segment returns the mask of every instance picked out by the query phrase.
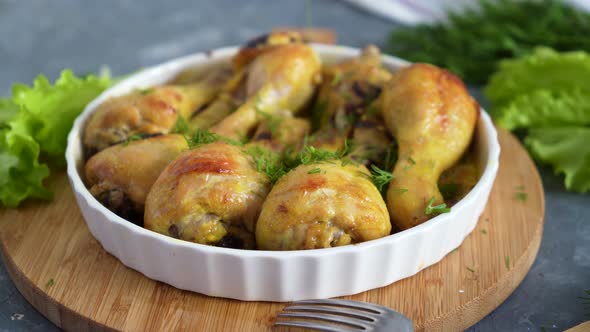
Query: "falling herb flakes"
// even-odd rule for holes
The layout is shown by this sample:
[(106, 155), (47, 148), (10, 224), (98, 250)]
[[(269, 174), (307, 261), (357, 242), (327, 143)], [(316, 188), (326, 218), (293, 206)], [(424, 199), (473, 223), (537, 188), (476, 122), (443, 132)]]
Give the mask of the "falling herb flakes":
[(522, 202), (526, 202), (528, 198), (528, 194), (525, 192), (516, 192), (514, 196), (515, 199)]
[(507, 269), (510, 269), (511, 265), (511, 261), (510, 256), (505, 256), (505, 264)]
[(447, 213), (451, 211), (451, 209), (447, 207), (448, 206), (444, 203), (435, 206), (431, 205), (435, 202), (435, 197), (433, 196), (429, 201), (424, 211), (425, 215), (436, 215), (444, 213)]
[(471, 272), (473, 273), (477, 272), (472, 268), (471, 268), (468, 266), (466, 266), (466, 269)]
[(526, 202), (528, 199), (528, 195), (525, 191), (525, 187), (524, 185), (520, 185), (515, 187), (516, 193), (515, 191), (514, 198), (517, 200), (522, 202)]
[(308, 174), (317, 174), (321, 172), (321, 169), (319, 168), (315, 168), (313, 169), (309, 171), (308, 170)]
[(55, 283), (54, 279), (52, 278), (50, 278), (47, 282), (45, 286), (47, 288), (48, 288), (54, 285)]

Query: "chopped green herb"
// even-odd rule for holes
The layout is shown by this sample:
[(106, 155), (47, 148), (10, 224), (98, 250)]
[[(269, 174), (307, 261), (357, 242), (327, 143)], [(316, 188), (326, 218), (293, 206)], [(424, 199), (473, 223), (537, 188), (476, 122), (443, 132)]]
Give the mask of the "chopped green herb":
[(488, 233), (486, 229), (482, 229), (481, 232), (482, 234), (487, 235)]
[(264, 172), (269, 178), (272, 184), (276, 183), (277, 180), (288, 172), (283, 163), (280, 154), (274, 152), (257, 146), (246, 149), (246, 153), (253, 157), (257, 171), (260, 172)]
[(125, 146), (130, 145), (128, 144), (134, 141), (140, 140), (144, 138), (142, 135), (138, 134), (134, 134), (132, 135), (131, 135), (124, 141), (122, 145)]
[(382, 170), (375, 165), (371, 165), (371, 173), (372, 171), (371, 179), (372, 181), (378, 189), (379, 191), (383, 193), (384, 186), (385, 186), (395, 177), (390, 172)]
[(439, 189), (442, 195), (445, 200), (451, 199), (455, 197), (459, 190), (459, 185), (454, 183), (448, 183), (446, 184), (441, 184), (439, 185)]
[(178, 114), (177, 120), (175, 124), (175, 128), (173, 129), (172, 133), (177, 133), (186, 135), (190, 134), (191, 130), (189, 124), (183, 116), (179, 115)]
[(257, 113), (263, 117), (273, 137), (278, 135), (279, 127), (282, 121), (281, 117), (274, 116), (268, 113), (257, 109)]
[(149, 94), (154, 91), (154, 88), (150, 87), (151, 88), (140, 89), (139, 92), (141, 95), (145, 95)]
[(338, 156), (337, 153), (330, 151), (316, 148), (312, 146), (307, 146), (298, 156), (299, 158), (299, 162), (304, 165), (320, 162), (333, 159), (337, 159)]
[(435, 160), (431, 160), (430, 164), (432, 165), (430, 165), (432, 170), (433, 169), (436, 167), (437, 161)]
[(397, 161), (397, 144), (394, 142), (388, 147), (385, 158), (384, 163), (384, 169), (389, 170), (393, 170), (394, 166)]
[(449, 212), (451, 211), (451, 209), (447, 207), (448, 206), (444, 203), (434, 206), (431, 205), (435, 202), (435, 197), (433, 196), (429, 201), (425, 209), (425, 215), (436, 215)]
[(338, 85), (342, 80), (343, 76), (342, 72), (336, 72), (331, 82), (331, 86), (334, 87)]
[(505, 264), (507, 269), (510, 269), (510, 256), (505, 256)]
[(47, 282), (45, 286), (47, 288), (48, 288), (54, 285), (55, 282), (53, 278), (50, 278)]
[(342, 148), (335, 152), (322, 149), (318, 149), (314, 147), (307, 144), (308, 139), (304, 139), (304, 146), (298, 154), (291, 158), (286, 158), (285, 162), (287, 166), (291, 169), (296, 167), (299, 165), (305, 165), (331, 161), (332, 160), (340, 160), (349, 154), (352, 149), (352, 144), (350, 140), (345, 140)]
[(313, 169), (309, 171), (308, 170), (308, 174), (317, 174), (321, 172), (321, 169), (319, 168), (315, 168)]
[(466, 265), (466, 269), (471, 272), (474, 273), (475, 273), (475, 270), (467, 266)]
[(341, 166), (344, 167), (348, 165), (352, 164), (352, 160), (348, 159), (342, 159), (341, 162)]
[(408, 156), (408, 161), (413, 165), (417, 164), (416, 163), (416, 161), (410, 156), (409, 158)]
[(409, 190), (405, 188), (396, 188), (394, 189), (396, 192), (403, 193), (408, 192)]
[(524, 202), (526, 202), (528, 198), (528, 194), (525, 192), (516, 192), (514, 197), (518, 200)]
[(199, 146), (207, 144), (212, 143), (220, 139), (221, 139), (221, 137), (215, 134), (203, 129), (197, 129), (187, 140), (191, 149)]

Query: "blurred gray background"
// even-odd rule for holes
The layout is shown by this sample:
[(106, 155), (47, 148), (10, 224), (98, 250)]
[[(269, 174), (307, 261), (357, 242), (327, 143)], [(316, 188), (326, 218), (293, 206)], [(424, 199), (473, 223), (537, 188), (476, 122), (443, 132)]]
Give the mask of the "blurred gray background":
[[(12, 83), (19, 82), (30, 84), (36, 75), (43, 72), (53, 81), (63, 68), (72, 68), (78, 75), (96, 71), (103, 65), (108, 65), (114, 75), (121, 75), (180, 56), (224, 46), (238, 44), (278, 26), (303, 26), (307, 24), (335, 29), (341, 44), (360, 47), (370, 43), (381, 45), (387, 40), (389, 32), (399, 26), (367, 13), (342, 1), (332, 0), (312, 0), (310, 12), (305, 10), (305, 0), (254, 1), (224, 0), (209, 1), (183, 0), (157, 1), (104, 0), (98, 1), (50, 0), (0, 0), (0, 96), (9, 95)], [(551, 174), (550, 170), (540, 167), (546, 191), (546, 221), (542, 246), (533, 267), (521, 285), (499, 308), (468, 331), (560, 331), (590, 319), (579, 297), (590, 287), (590, 196), (564, 192), (562, 179)], [(0, 331), (52, 331), (58, 329), (37, 312), (17, 291), (0, 263)], [(474, 90), (484, 106), (486, 101)]]

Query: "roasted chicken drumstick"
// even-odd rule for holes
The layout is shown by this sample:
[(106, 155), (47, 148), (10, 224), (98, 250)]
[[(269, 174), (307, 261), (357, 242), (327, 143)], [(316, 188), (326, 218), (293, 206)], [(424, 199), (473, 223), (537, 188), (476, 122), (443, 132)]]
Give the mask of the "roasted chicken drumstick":
[(109, 99), (100, 105), (88, 120), (83, 136), (83, 142), (87, 157), (112, 145), (123, 142), (133, 135), (168, 134), (175, 126), (179, 116), (189, 119), (195, 111), (209, 102), (227, 82), (229, 74), (226, 69), (220, 69), (210, 73), (204, 80), (188, 85), (166, 85), (133, 92), (129, 94)]
[(246, 90), (247, 100), (238, 109), (212, 128), (212, 132), (234, 139), (239, 139), (247, 136), (266, 115), (272, 115), (279, 111), (286, 110), (295, 113), (308, 103), (313, 94), (315, 85), (320, 68), (319, 58), (312, 48), (303, 44), (287, 44), (273, 49), (255, 58), (247, 69), (247, 77)]
[(177, 157), (180, 153), (189, 148), (186, 139), (180, 135), (161, 135), (108, 147), (91, 157), (85, 165), (86, 180), (91, 192), (103, 205), (119, 215), (138, 224), (143, 224), (143, 210), (147, 194), (164, 168)]
[(445, 203), (437, 185), (440, 174), (459, 160), (470, 144), (479, 110), (478, 104), (469, 95), (462, 81), (450, 72), (431, 65), (423, 64), (416, 64), (396, 72), (383, 91), (381, 98), (381, 109), (387, 126), (397, 141), (398, 147), (398, 160), (393, 170), (394, 179), (390, 182), (387, 194), (387, 201), (392, 221), (401, 229), (407, 229), (428, 220), (432, 215), (426, 215), (428, 204), (433, 206)]

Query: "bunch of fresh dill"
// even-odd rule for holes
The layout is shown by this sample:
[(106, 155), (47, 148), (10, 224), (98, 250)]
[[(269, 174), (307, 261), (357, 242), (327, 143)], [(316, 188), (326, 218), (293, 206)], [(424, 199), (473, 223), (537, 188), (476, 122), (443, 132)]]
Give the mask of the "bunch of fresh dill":
[(447, 22), (430, 25), (421, 25), (395, 30), (391, 34), (385, 50), (389, 53), (413, 61), (430, 63), (447, 68), (469, 83), (476, 84), (484, 84), (496, 69), (499, 60), (507, 58), (519, 57), (530, 53), (536, 46), (544, 45), (559, 51), (580, 50), (590, 51), (590, 15), (558, 0), (479, 0), (479, 6), (460, 12), (449, 12)]

